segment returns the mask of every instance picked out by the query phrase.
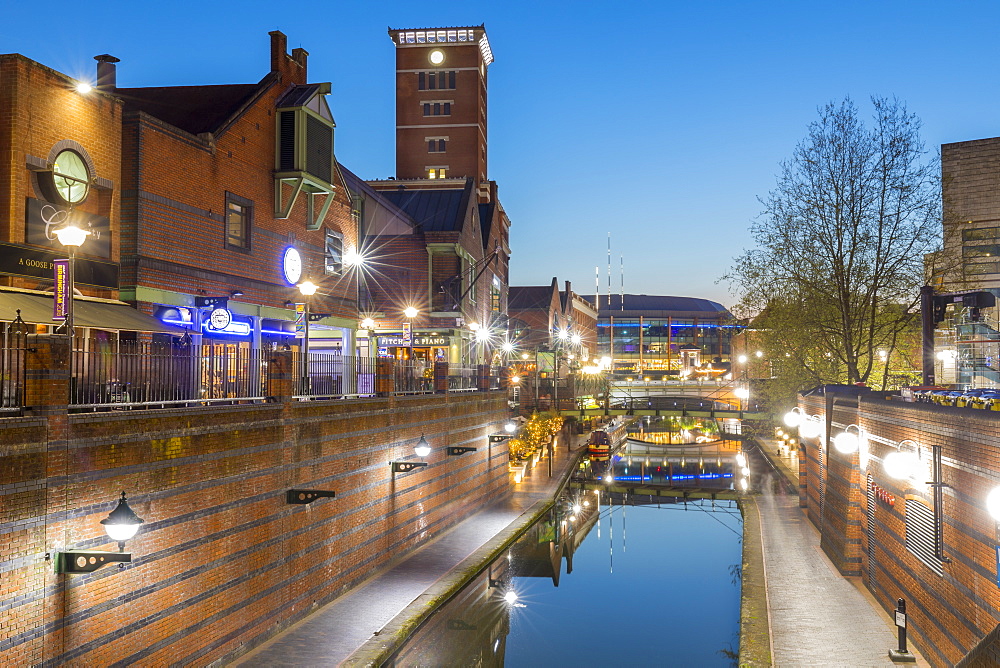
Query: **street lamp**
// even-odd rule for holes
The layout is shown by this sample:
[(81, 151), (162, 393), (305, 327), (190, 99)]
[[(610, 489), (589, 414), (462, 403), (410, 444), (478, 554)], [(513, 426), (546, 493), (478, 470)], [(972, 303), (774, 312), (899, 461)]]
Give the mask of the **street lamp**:
[(101, 523), (110, 539), (118, 542), (119, 552), (112, 552), (89, 550), (68, 550), (56, 554), (55, 569), (57, 573), (72, 574), (90, 573), (104, 565), (111, 563), (125, 564), (132, 561), (132, 554), (124, 552), (124, 543), (135, 535), (144, 520), (137, 516), (127, 503), (126, 495), (123, 490), (117, 506)]
[[(77, 250), (85, 241), (90, 232), (70, 223), (65, 226), (53, 231), (60, 243), (69, 249), (69, 257), (64, 285), (66, 290), (65, 301), (63, 312), (65, 319), (63, 325), (71, 338), (74, 332), (74, 303), (75, 281), (75, 258)], [(58, 299), (60, 287), (57, 283), (55, 291)]]
[(301, 390), (304, 394), (309, 392), (309, 337), (310, 315), (310, 302), (309, 298), (317, 292), (319, 286), (307, 279), (297, 286), (303, 297), (304, 305), (304, 322), (301, 369)]

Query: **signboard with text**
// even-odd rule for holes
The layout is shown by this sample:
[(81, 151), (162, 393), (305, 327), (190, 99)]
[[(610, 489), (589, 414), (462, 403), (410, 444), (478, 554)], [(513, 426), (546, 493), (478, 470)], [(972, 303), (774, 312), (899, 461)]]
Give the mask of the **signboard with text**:
[(67, 318), (72, 289), (69, 278), (69, 259), (58, 259), (53, 261), (54, 294), (53, 307), (53, 320), (58, 321), (62, 321)]
[[(426, 347), (431, 346), (442, 347), (448, 345), (448, 338), (439, 336), (413, 336), (413, 345), (416, 347)], [(409, 345), (409, 340), (402, 336), (377, 336), (378, 346), (395, 346), (397, 347)]]
[[(59, 256), (52, 252), (14, 244), (0, 243), (0, 273), (52, 280), (54, 273), (54, 262)], [(115, 289), (118, 288), (119, 266), (115, 263), (77, 257), (74, 265), (75, 281), (76, 285), (85, 285)]]
[(111, 258), (110, 222), (108, 217), (87, 213), (77, 210), (71, 211), (69, 207), (27, 197), (25, 218), (26, 225), (25, 240), (28, 244), (47, 247), (57, 251), (64, 249), (53, 232), (67, 223), (71, 215), (75, 224), (79, 227), (90, 232), (84, 245), (81, 249), (82, 253), (107, 258)]

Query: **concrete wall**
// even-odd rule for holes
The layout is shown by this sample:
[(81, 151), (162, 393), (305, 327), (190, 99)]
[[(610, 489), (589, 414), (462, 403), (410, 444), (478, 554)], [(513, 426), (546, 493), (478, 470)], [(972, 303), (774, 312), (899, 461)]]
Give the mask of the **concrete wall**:
[[(822, 548), (844, 574), (859, 575), (889, 615), (899, 597), (907, 600), (909, 637), (933, 665), (954, 665), (1000, 623), (997, 546), (1000, 542), (996, 523), (986, 511), (985, 496), (1000, 483), (1000, 413), (862, 397), (855, 407), (852, 399), (833, 403), (830, 437), (840, 433), (847, 424), (858, 424), (868, 433), (867, 446), (848, 456), (832, 447), (820, 448), (824, 439), (802, 439), (804, 474), (800, 498), (821, 534)], [(929, 517), (934, 513), (933, 466), (934, 447), (940, 448), (943, 491), (940, 509), (944, 560), (933, 555), (922, 559), (907, 547), (907, 531), (917, 535), (918, 503)], [(919, 469), (903, 481), (889, 476), (882, 464), (887, 455), (900, 449), (919, 455)], [(828, 415), (824, 398), (800, 398), (800, 407), (811, 415)], [(933, 544), (933, 532), (922, 535)]]
[[(64, 406), (36, 407), (34, 417), (0, 418), (0, 642), (0, 665), (207, 664), (248, 650), (484, 504), (502, 497), (509, 490), (506, 446), (487, 443), (507, 414), (503, 392), (200, 407), (196, 408), (68, 414)], [(67, 549), (117, 550), (99, 523), (113, 508), (122, 489), (145, 524), (126, 547), (134, 560), (121, 569), (111, 564), (85, 576), (54, 573), (54, 552)], [(56, 388), (69, 377), (57, 337), (33, 337), (28, 382), (31, 397), (45, 396), (34, 386)], [(416, 460), (412, 447), (423, 434), (433, 447), (426, 467), (407, 474), (390, 472), (390, 460)], [(338, 496), (305, 505), (287, 505), (285, 491), (295, 488), (334, 490)], [(478, 451), (460, 456), (447, 456), (446, 445), (474, 446)]]

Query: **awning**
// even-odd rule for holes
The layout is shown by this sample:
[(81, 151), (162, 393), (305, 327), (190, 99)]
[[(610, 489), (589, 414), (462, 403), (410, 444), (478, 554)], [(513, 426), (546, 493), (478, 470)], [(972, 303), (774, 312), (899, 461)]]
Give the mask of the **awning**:
[[(124, 303), (119, 304), (84, 300), (77, 298), (74, 302), (74, 327), (86, 327), (106, 330), (168, 333), (178, 335), (184, 334), (187, 330), (164, 323), (135, 309)], [(27, 323), (53, 325), (58, 324), (53, 318), (53, 298), (48, 296), (14, 292), (0, 292), (0, 321), (12, 321), (17, 317), (19, 309), (22, 320)]]

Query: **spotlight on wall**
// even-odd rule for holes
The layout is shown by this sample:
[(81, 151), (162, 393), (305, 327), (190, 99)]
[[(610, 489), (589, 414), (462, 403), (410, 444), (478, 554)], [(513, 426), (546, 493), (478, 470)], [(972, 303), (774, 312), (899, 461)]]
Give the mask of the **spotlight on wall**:
[(124, 542), (133, 537), (144, 520), (138, 517), (127, 503), (126, 494), (123, 490), (117, 507), (101, 522), (110, 538), (118, 542), (120, 552), (110, 552), (90, 550), (70, 550), (57, 553), (55, 563), (56, 573), (74, 574), (89, 573), (108, 563), (128, 563), (132, 561), (132, 554), (124, 552)]
[(239, 297), (244, 295), (244, 291), (237, 289), (230, 292), (230, 298), (234, 298)]
[(321, 498), (335, 498), (335, 491), (317, 490), (291, 489), (286, 491), (286, 502), (289, 504), (304, 505)]

